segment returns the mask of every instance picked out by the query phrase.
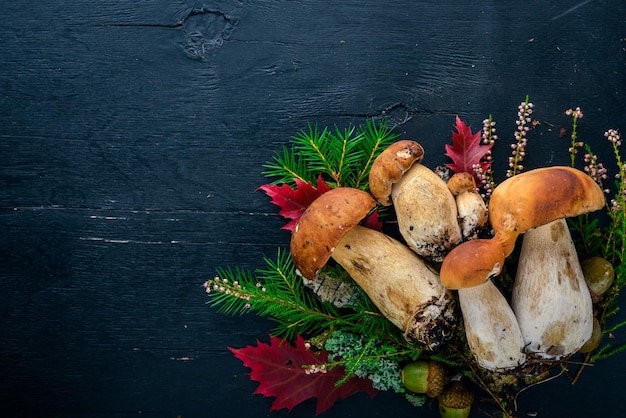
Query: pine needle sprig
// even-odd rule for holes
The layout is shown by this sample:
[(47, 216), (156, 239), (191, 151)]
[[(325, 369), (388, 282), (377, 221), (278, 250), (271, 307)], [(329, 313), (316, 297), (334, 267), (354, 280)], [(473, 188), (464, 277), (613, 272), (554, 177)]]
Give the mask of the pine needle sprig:
[(368, 190), (368, 180), (369, 172), (374, 161), (380, 153), (395, 141), (400, 135), (387, 126), (386, 120), (383, 119), (378, 125), (372, 120), (368, 120), (365, 125), (361, 126), (359, 129), (360, 140), (358, 146), (361, 151), (362, 159), (360, 162), (360, 167), (355, 176), (352, 187)]
[(376, 157), (400, 135), (388, 128), (384, 120), (378, 123), (368, 119), (365, 124), (356, 128), (351, 126), (343, 130), (337, 127), (332, 130), (327, 128), (321, 129), (315, 125), (310, 125), (291, 138), (291, 145), (283, 147), (282, 153), (276, 153), (273, 160), (264, 165), (264, 175), (273, 179), (272, 184), (286, 183), (291, 185), (295, 184), (294, 179), (299, 179), (313, 184), (320, 173), (330, 187), (350, 187), (368, 190), (368, 181), (369, 171)]
[(265, 257), (266, 268), (258, 270), (254, 273), (237, 268), (218, 268), (216, 277), (206, 282), (205, 286), (211, 298), (209, 304), (218, 307), (218, 312), (233, 315), (241, 314), (253, 311), (259, 316), (266, 317), (278, 323), (274, 331), (277, 336), (283, 336), (289, 340), (293, 340), (298, 334), (315, 333), (322, 332), (338, 320), (338, 316), (331, 304), (319, 304), (316, 299), (307, 296), (302, 280), (296, 275), (294, 266), (290, 258), (288, 251), (279, 249), (276, 261)]
[(300, 158), (294, 147), (283, 146), (282, 153), (277, 152), (272, 160), (264, 165), (265, 170), (263, 173), (266, 177), (275, 178), (272, 184), (280, 184), (284, 183), (292, 185), (295, 185), (295, 179), (314, 184), (317, 176), (316, 172), (308, 170), (305, 159)]
[(617, 346), (614, 346), (610, 344), (606, 344), (599, 349), (595, 354), (591, 356), (591, 360), (594, 362), (598, 360), (602, 360), (606, 359), (615, 355), (626, 351), (626, 344), (622, 344)]
[(317, 125), (313, 125), (309, 124), (307, 130), (302, 130), (292, 138), (292, 142), (296, 151), (299, 155), (306, 163), (307, 170), (329, 176), (335, 183), (339, 183), (340, 174), (337, 170), (336, 161), (341, 160), (342, 155), (335, 155), (330, 152), (337, 152), (337, 147), (334, 146), (335, 138), (326, 127), (321, 132)]
[(209, 305), (218, 308), (218, 312), (231, 315), (239, 315), (254, 311), (259, 317), (266, 317), (278, 323), (273, 331), (274, 335), (283, 337), (291, 341), (298, 335), (318, 335), (329, 329), (339, 329), (359, 334), (375, 335), (390, 341), (402, 341), (401, 334), (377, 309), (364, 293), (357, 298), (354, 306), (340, 310), (327, 302), (320, 302), (309, 288), (305, 286), (301, 277), (296, 274), (295, 267), (287, 250), (279, 249), (276, 260), (265, 257), (266, 267), (252, 272), (238, 268), (217, 268), (215, 278), (206, 281), (204, 285), (210, 297)]

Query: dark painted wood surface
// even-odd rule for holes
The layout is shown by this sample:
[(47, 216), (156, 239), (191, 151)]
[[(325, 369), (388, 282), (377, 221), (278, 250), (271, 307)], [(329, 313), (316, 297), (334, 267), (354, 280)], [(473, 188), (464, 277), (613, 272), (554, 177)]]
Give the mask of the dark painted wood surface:
[[(626, 3), (617, 0), (567, 1), (286, 1), (102, 1), (5, 2), (0, 27), (0, 355), (0, 407), (3, 416), (46, 417), (247, 417), (286, 416), (286, 411), (269, 414), (270, 400), (252, 394), (257, 385), (246, 377), (247, 370), (225, 348), (250, 344), (267, 336), (272, 324), (253, 316), (225, 317), (208, 308), (201, 284), (220, 266), (261, 267), (262, 257), (289, 241), (274, 207), (256, 188), (264, 182), (261, 166), (307, 122), (344, 126), (386, 116), (404, 136), (421, 140), (433, 166), (444, 162), (443, 149), (457, 113), (476, 127), (491, 112), (498, 122), (499, 134), (511, 141), (517, 105), (528, 94), (536, 106), (536, 117), (557, 127), (569, 125), (564, 109), (580, 105), (585, 113), (580, 132), (608, 161), (610, 154), (601, 136), (608, 127), (626, 131)], [(626, 412), (622, 395), (626, 361), (622, 357), (589, 369), (574, 388), (562, 379), (519, 396), (520, 416), (533, 411), (544, 417), (616, 416)], [(327, 417), (437, 416), (432, 407), (415, 411), (402, 399), (383, 393), (371, 402), (362, 393), (337, 404)], [(567, 142), (543, 124), (529, 144), (529, 167), (567, 162)], [(313, 402), (298, 407), (290, 416), (313, 416)], [(503, 162), (509, 151), (501, 145), (495, 156)]]

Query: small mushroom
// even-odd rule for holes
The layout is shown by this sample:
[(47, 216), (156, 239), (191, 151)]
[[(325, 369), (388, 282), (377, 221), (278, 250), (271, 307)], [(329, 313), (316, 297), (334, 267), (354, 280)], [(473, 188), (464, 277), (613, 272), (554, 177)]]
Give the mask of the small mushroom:
[(454, 315), (454, 299), (451, 293), (441, 285), (438, 275), (405, 245), (380, 232), (357, 225), (375, 205), (374, 199), (364, 191), (348, 188), (337, 188), (325, 193), (312, 203), (299, 220), (292, 235), (290, 247), (292, 258), (299, 274), (310, 280), (314, 280), (320, 270), (331, 257), (341, 265), (370, 298), (386, 318), (403, 331), (406, 339), (411, 342), (420, 342), (433, 348), (451, 338), (456, 322)]
[(489, 278), (490, 274), (482, 274), (487, 279), (482, 283), (477, 285), (472, 282), (467, 283), (463, 274), (455, 275), (454, 266), (461, 274), (466, 265), (470, 264), (482, 254), (475, 254), (466, 259), (458, 258), (461, 253), (451, 254), (447, 258), (453, 256), (455, 261), (450, 264), (451, 268), (442, 283), (445, 287), (458, 290), (458, 297), (464, 324), (466, 337), (470, 350), (479, 366), (492, 371), (499, 371), (512, 369), (524, 363), (526, 359), (524, 352), (524, 340), (516, 317), (510, 305), (496, 286)]
[(476, 190), (476, 184), (474, 178), (470, 173), (464, 172), (455, 173), (448, 181), (447, 187), (455, 198), (459, 221), (463, 237), (466, 239), (471, 239), (476, 238), (479, 229), (487, 223), (488, 219), (488, 213), (486, 205), (483, 199)]
[(577, 352), (592, 335), (593, 325), (593, 309), (591, 296), (586, 284), (582, 269), (565, 219), (559, 219), (526, 232), (523, 237), (518, 267), (513, 289), (511, 303), (521, 329), (527, 352), (535, 357), (547, 359), (558, 359)]
[[(477, 285), (484, 282), (486, 277), (491, 277), (500, 273), (505, 259), (513, 251), (517, 237), (528, 230), (548, 223), (561, 218), (566, 218), (601, 209), (605, 204), (603, 191), (587, 174), (575, 168), (557, 166), (531, 170), (507, 179), (494, 189), (489, 204), (489, 220), (495, 235), (490, 239), (475, 239), (460, 244), (450, 252), (442, 264), (440, 273), (442, 280), (449, 274), (450, 268), (454, 268), (454, 274), (463, 276), (466, 283)], [(462, 267), (462, 272), (454, 263), (456, 258), (468, 260), (474, 257), (473, 262)]]
[(442, 261), (444, 255), (461, 240), (461, 232), (458, 224), (456, 203), (445, 182), (430, 169), (421, 164), (424, 153), (423, 148), (416, 142), (409, 140), (402, 140), (391, 145), (381, 153), (373, 163), (369, 176), (369, 185), (371, 193), (380, 204), (387, 206), (393, 203), (398, 223), (399, 231), (409, 247), (419, 255), (433, 261)]

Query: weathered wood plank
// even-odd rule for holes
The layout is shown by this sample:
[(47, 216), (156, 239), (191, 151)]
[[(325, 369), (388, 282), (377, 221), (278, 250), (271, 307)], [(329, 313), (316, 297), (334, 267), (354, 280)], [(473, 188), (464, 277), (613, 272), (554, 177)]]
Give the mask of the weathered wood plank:
[[(307, 122), (345, 126), (384, 116), (406, 136), (422, 141), (432, 166), (446, 162), (442, 152), (457, 113), (476, 128), (492, 112), (504, 141), (511, 139), (517, 104), (529, 93), (540, 119), (555, 126), (540, 125), (529, 146), (529, 166), (568, 162), (560, 152), (569, 145), (556, 134), (570, 123), (562, 112), (570, 106), (582, 106), (586, 116), (579, 132), (608, 160), (611, 151), (603, 145), (602, 134), (608, 127), (626, 129), (624, 18), (626, 5), (621, 2), (550, 2), (400, 1), (392, 3), (356, 0), (287, 2), (278, 0), (186, 2), (104, 0), (97, 2), (45, 2), (34, 8), (15, 2), (3, 5), (0, 47), (0, 278), (0, 403), (4, 414), (16, 416), (178, 416), (265, 417), (271, 401), (252, 395), (256, 385), (225, 347), (247, 345), (265, 337), (273, 324), (252, 316), (229, 318), (208, 309), (201, 284), (219, 266), (261, 267), (263, 254), (271, 255), (289, 240), (274, 207), (257, 187), (265, 182), (261, 166)], [(604, 409), (618, 415), (624, 408), (616, 394), (625, 375), (619, 366), (610, 374), (599, 364), (575, 388), (562, 381), (520, 397), (523, 412), (534, 410), (545, 416), (591, 416)], [(372, 402), (359, 395), (338, 404), (327, 416), (378, 416), (415, 414), (415, 410), (387, 393)], [(313, 415), (313, 402), (296, 408), (294, 415)], [(503, 163), (509, 150), (504, 146), (496, 150), (496, 158)], [(437, 416), (435, 409), (424, 408), (424, 416)]]

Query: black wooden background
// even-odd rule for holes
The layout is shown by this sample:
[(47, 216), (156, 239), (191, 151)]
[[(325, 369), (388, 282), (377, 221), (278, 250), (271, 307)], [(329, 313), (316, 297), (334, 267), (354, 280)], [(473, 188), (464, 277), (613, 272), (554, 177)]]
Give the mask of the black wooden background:
[[(361, 124), (368, 118), (387, 118), (403, 136), (423, 142), (430, 167), (446, 162), (443, 152), (457, 113), (477, 130), (485, 116), (493, 113), (501, 140), (495, 152), (501, 175), (515, 127), (517, 105), (529, 95), (541, 124), (531, 135), (527, 166), (568, 164), (568, 138), (559, 139), (558, 130), (571, 124), (563, 110), (580, 105), (584, 113), (579, 133), (609, 163), (612, 155), (602, 135), (610, 127), (626, 132), (626, 3), (620, 0), (554, 1), (410, 1), (330, 0), (274, 1), (60, 0), (35, 2), (3, 1), (0, 23), (0, 389), (0, 414), (13, 417), (287, 417), (286, 410), (269, 413), (271, 399), (251, 395), (258, 384), (249, 380), (246, 368), (226, 350), (265, 340), (273, 324), (254, 316), (226, 317), (207, 306), (202, 284), (220, 266), (262, 267), (262, 254), (272, 255), (290, 239), (275, 208), (257, 187), (265, 182), (261, 165), (309, 123), (344, 126)], [(519, 398), (519, 416), (560, 417), (615, 416), (626, 413), (623, 395), (626, 359), (621, 356), (588, 369), (575, 387), (564, 378), (524, 393)], [(415, 410), (400, 397), (384, 392), (371, 401), (362, 393), (338, 403), (325, 417), (438, 416), (433, 405)], [(298, 406), (289, 416), (314, 416), (314, 401)], [(626, 341), (623, 331), (614, 342)]]

